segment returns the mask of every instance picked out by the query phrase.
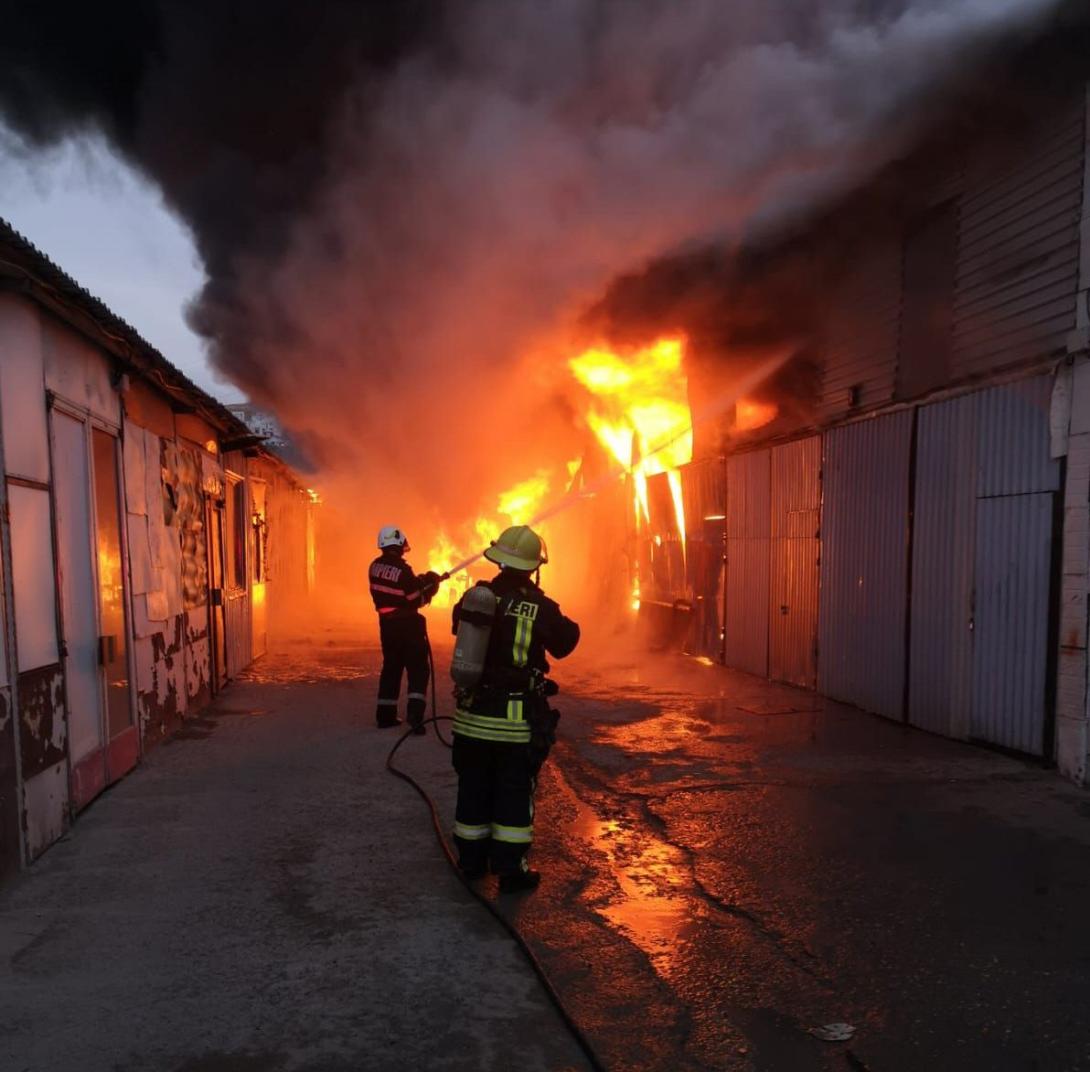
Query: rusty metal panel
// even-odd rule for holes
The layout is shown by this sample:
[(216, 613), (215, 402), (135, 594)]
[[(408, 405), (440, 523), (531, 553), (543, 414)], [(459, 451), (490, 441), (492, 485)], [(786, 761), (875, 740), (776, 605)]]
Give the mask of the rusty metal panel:
[(821, 437), (815, 436), (771, 450), (771, 540), (769, 630), (769, 673), (772, 678), (810, 688), (816, 685), (819, 537), (821, 493)]
[(1067, 108), (1042, 110), (1041, 121), (1028, 143), (1009, 146), (1001, 160), (983, 155), (969, 166), (961, 207), (954, 329), (953, 371), (959, 378), (1064, 351), (1066, 333), (1075, 327), (1086, 134), (1084, 93)]
[(725, 599), (725, 660), (727, 665), (761, 676), (768, 675), (768, 625), (770, 550), (770, 450), (763, 450), (731, 457), (727, 461), (727, 556)]
[(903, 709), (908, 538), (909, 468), (913, 415), (906, 411), (831, 430), (824, 441), (819, 624), (819, 690), (827, 695), (893, 719), (900, 719)]
[(977, 494), (980, 498), (1058, 490), (1060, 478), (1060, 464), (1050, 457), (1049, 419), (1052, 387), (1052, 376), (1038, 376), (1021, 382), (999, 386), (979, 393), (979, 470)]
[(1034, 755), (1043, 755), (1045, 739), (1049, 617), (1054, 501), (1052, 492), (981, 499), (977, 502), (975, 619), (971, 737)]
[(967, 738), (971, 697), (972, 637), (971, 625), (975, 544), (976, 491), (978, 476), (978, 418), (980, 395), (976, 393), (920, 408), (918, 418), (913, 533), (908, 719), (912, 724), (936, 733)]
[(829, 321), (826, 327), (822, 390), (819, 411), (823, 420), (845, 415), (853, 408), (865, 410), (890, 402), (894, 394), (900, 324), (902, 277), (900, 241), (886, 240), (861, 253), (849, 274), (838, 284), (831, 299)]

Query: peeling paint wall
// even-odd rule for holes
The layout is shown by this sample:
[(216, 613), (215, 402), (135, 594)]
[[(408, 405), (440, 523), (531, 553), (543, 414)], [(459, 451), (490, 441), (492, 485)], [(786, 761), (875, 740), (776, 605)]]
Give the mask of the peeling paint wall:
[(188, 610), (206, 606), (208, 596), (208, 572), (204, 501), (202, 489), (202, 464), (197, 449), (164, 443), (164, 473), (169, 473), (171, 489), (175, 498), (175, 515), (180, 537), (182, 595), (184, 607)]
[(187, 709), (186, 663), (184, 648), (186, 629), (182, 542), (179, 500), (192, 495), (183, 489), (177, 445), (130, 422), (124, 428), (126, 497), (133, 606), (138, 719), (144, 747), (152, 746), (177, 728)]
[[(53, 481), (48, 416), (51, 399), (121, 430), (124, 507), (123, 544), (129, 604), (126, 620), (140, 739), (143, 749), (161, 740), (210, 702), (217, 684), (215, 648), (225, 638), (238, 672), (252, 660), (251, 592), (269, 579), (283, 595), (308, 589), (312, 575), (308, 570), (309, 497), (281, 464), (236, 453), (229, 460), (244, 482), (232, 504), (239, 519), (234, 586), (220, 579), (234, 603), (222, 611), (210, 604), (209, 524), (218, 533), (229, 487), (220, 455), (222, 434), (212, 399), (195, 397), (196, 412), (181, 414), (176, 387), (170, 397), (152, 380), (133, 371), (126, 355), (22, 295), (0, 294), (0, 795), (0, 879), (41, 854), (67, 830), (74, 800), (71, 787), (70, 711), (56, 582), (71, 566), (71, 548), (58, 541), (57, 489)], [(249, 474), (251, 460), (257, 467), (269, 523), (257, 536)], [(138, 759), (132, 732), (126, 731), (116, 767), (118, 777)]]
[(212, 693), (211, 645), (209, 611), (206, 605), (185, 611), (185, 658), (186, 710), (194, 711), (211, 701)]
[(63, 674), (60, 663), (19, 673), (17, 691), (20, 726), (20, 749), (23, 777), (29, 778), (51, 766), (66, 761), (67, 751), (67, 722)]
[(129, 421), (125, 435), (126, 494), (134, 610), (137, 700), (142, 740), (148, 748), (174, 731), (185, 716), (195, 713), (212, 699), (211, 630), (208, 602), (209, 576), (206, 498), (223, 497), (223, 471), (217, 460), (196, 444), (164, 438)]
[(0, 882), (19, 868), (20, 854), (18, 791), (18, 771), (16, 760), (15, 722), (10, 687), (2, 687), (0, 691)]

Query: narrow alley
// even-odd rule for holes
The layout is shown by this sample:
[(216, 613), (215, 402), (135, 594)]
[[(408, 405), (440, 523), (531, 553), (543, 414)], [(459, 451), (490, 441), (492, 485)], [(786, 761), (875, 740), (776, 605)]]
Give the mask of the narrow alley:
[[(536, 894), (502, 900), (607, 1069), (632, 1069), (1079, 1069), (1090, 1065), (1074, 995), (1082, 990), (1090, 944), (1079, 911), (1090, 885), (1086, 798), (1051, 771), (901, 727), (805, 693), (676, 656), (601, 667), (588, 651), (565, 668), (560, 743), (538, 789), (536, 859), (547, 877)], [(448, 871), (420, 799), (382, 769), (393, 737), (372, 727), (378, 653), (331, 633), (273, 652), (86, 813), (78, 828), (0, 894), (4, 941), (2, 1066), (22, 1072), (74, 1068), (106, 1072), (220, 1072), (392, 1069), (583, 1069), (585, 1062), (514, 945)], [(454, 781), (445, 749), (431, 736), (407, 741), (398, 757), (451, 813)], [(812, 1032), (842, 1022), (853, 1029), (843, 1042), (822, 1041)], [(439, 653), (439, 706), (447, 705), (443, 656)]]

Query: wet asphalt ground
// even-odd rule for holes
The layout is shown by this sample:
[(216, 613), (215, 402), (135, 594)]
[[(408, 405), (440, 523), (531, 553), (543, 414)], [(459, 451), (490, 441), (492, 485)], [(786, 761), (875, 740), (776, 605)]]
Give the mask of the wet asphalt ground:
[[(560, 666), (561, 742), (543, 773), (537, 804), (535, 863), (547, 876), (535, 894), (503, 901), (608, 1069), (1090, 1070), (1090, 795), (1027, 763), (905, 729), (805, 693), (676, 657), (634, 657), (605, 664), (586, 650)], [(209, 1072), (377, 1069), (581, 1069), (587, 1066), (510, 941), (449, 873), (420, 800), (381, 768), (391, 737), (371, 724), (378, 661), (374, 651), (329, 633), (270, 656), (81, 817), (68, 837), (0, 895), (0, 1069)], [(408, 740), (398, 755), (450, 815), (455, 785), (446, 751), (432, 736)], [(848, 1039), (823, 1042), (813, 1032), (830, 1023), (851, 1025)]]

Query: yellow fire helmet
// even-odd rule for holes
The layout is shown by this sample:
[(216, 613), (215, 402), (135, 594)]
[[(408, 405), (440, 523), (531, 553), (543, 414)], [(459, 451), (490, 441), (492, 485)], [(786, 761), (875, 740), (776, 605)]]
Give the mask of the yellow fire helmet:
[(485, 558), (497, 564), (520, 570), (531, 571), (548, 562), (547, 548), (542, 538), (527, 525), (511, 526), (503, 531), (484, 553)]

